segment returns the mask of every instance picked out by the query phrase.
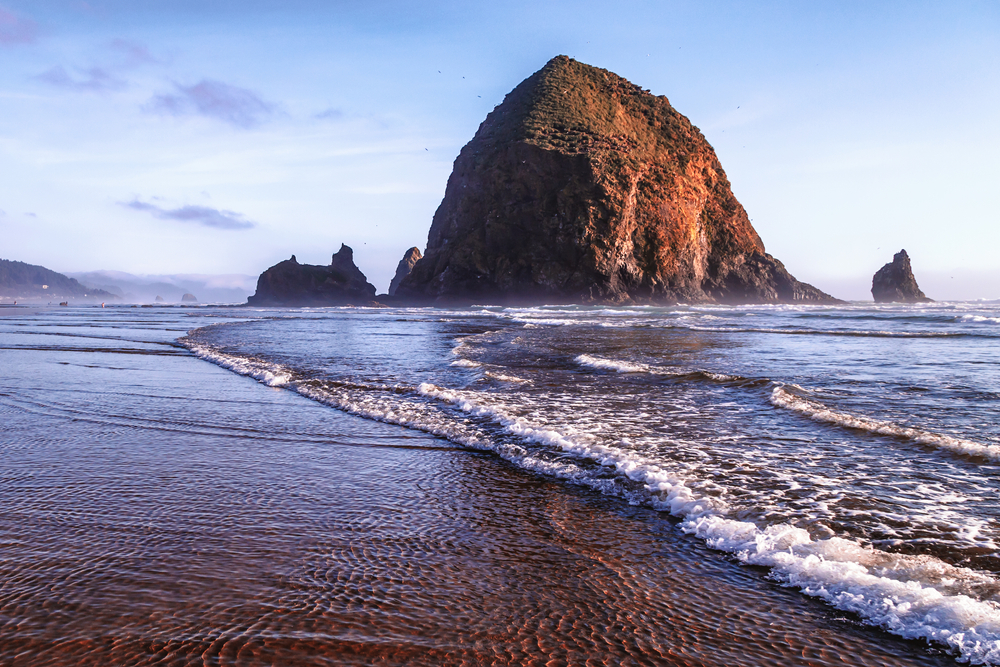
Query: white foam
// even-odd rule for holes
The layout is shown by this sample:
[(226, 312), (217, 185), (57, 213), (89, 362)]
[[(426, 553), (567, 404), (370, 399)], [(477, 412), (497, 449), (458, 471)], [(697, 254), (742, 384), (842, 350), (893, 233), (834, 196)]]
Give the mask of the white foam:
[(649, 372), (649, 366), (642, 364), (637, 364), (618, 360), (601, 358), (586, 354), (581, 354), (575, 358), (575, 361), (581, 365), (593, 368), (612, 370), (622, 373), (630, 373)]
[(762, 528), (749, 522), (726, 518), (727, 507), (721, 500), (699, 496), (686, 481), (633, 451), (566, 435), (473, 400), (466, 392), (450, 390), (425, 383), (418, 387), (422, 394), (455, 404), (472, 415), (492, 418), (513, 435), (529, 440), (555, 446), (565, 451), (611, 466), (634, 481), (643, 482), (652, 496), (651, 504), (683, 519), (682, 529), (705, 540), (713, 548), (733, 554), (742, 562), (771, 568), (771, 576), (841, 609), (855, 613), (870, 623), (907, 638), (921, 638), (939, 642), (959, 652), (963, 659), (976, 663), (1000, 664), (1000, 608), (992, 602), (976, 600), (963, 592), (978, 586), (1000, 587), (992, 577), (963, 568), (954, 567), (932, 557), (889, 554), (839, 537), (814, 540), (806, 530), (783, 523)]
[(904, 426), (885, 421), (834, 411), (816, 401), (799, 396), (787, 390), (782, 386), (776, 386), (772, 391), (770, 400), (773, 405), (800, 413), (815, 420), (863, 430), (883, 435), (899, 437), (965, 455), (983, 457), (993, 461), (1000, 461), (1000, 445), (986, 445), (972, 441)]
[(565, 458), (551, 462), (533, 455), (515, 442), (496, 443), (468, 424), (434, 408), (435, 400), (494, 423), (523, 442), (541, 443), (612, 468), (645, 488), (645, 503), (681, 518), (681, 530), (705, 540), (710, 547), (732, 554), (742, 562), (770, 568), (771, 577), (900, 636), (936, 641), (957, 651), (965, 662), (1000, 665), (1000, 608), (992, 602), (974, 599), (970, 593), (978, 589), (999, 590), (1000, 582), (985, 574), (949, 565), (929, 556), (895, 555), (837, 537), (816, 540), (804, 529), (783, 523), (762, 527), (728, 517), (729, 506), (720, 498), (701, 495), (686, 478), (635, 451), (626, 440), (608, 444), (591, 435), (565, 433), (514, 414), (494, 403), (490, 394), (453, 390), (426, 383), (419, 385), (416, 393), (432, 401), (407, 400), (405, 391), (370, 391), (381, 387), (332, 386), (318, 381), (292, 381), (289, 369), (254, 358), (231, 355), (184, 340), (199, 357), (272, 386), (282, 386), (349, 413), (425, 431), (473, 448), (487, 448), (526, 469), (572, 480), (605, 491), (616, 491), (604, 476), (594, 476)]
[(451, 366), (454, 366), (468, 368), (479, 368), (482, 364), (474, 361), (463, 358), (457, 360), (450, 363)]
[(198, 357), (235, 372), (238, 374), (251, 377), (271, 387), (281, 387), (287, 385), (292, 379), (292, 375), (289, 369), (280, 365), (256, 359), (223, 354), (211, 348), (188, 341), (182, 341)]
[(531, 384), (531, 380), (526, 379), (491, 371), (486, 371), (485, 376), (499, 381), (517, 384)]

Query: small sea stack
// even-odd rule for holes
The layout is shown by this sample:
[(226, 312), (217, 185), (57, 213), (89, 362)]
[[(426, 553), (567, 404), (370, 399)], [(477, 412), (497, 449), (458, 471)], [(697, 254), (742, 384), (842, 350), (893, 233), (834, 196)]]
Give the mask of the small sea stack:
[(892, 262), (886, 264), (874, 274), (871, 290), (875, 303), (884, 303), (899, 302), (906, 303), (916, 303), (933, 302), (920, 289), (913, 274), (909, 257), (904, 248), (903, 249), (894, 255)]
[(248, 305), (259, 306), (320, 306), (371, 305), (375, 303), (376, 288), (368, 282), (366, 277), (354, 263), (352, 249), (343, 244), (328, 266), (299, 264), (294, 256), (269, 268), (260, 275), (255, 294), (248, 298)]
[(421, 259), (422, 255), (418, 247), (411, 247), (404, 255), (397, 267), (395, 275), (390, 284), (388, 291), (388, 296), (395, 296), (397, 288), (401, 282), (412, 270), (417, 261)]
[(184, 303), (198, 303), (198, 298), (194, 295), (190, 293), (185, 293), (180, 300)]

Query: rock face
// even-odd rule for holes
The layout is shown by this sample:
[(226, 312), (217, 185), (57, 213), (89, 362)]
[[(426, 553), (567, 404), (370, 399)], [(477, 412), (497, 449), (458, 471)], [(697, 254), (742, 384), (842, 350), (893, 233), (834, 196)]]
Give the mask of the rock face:
[(900, 302), (918, 303), (923, 302), (933, 302), (919, 288), (912, 271), (909, 256), (903, 248), (901, 251), (895, 254), (892, 262), (886, 264), (874, 274), (871, 290), (875, 303)]
[(248, 304), (258, 306), (309, 306), (368, 305), (373, 303), (376, 290), (354, 263), (352, 249), (343, 244), (339, 251), (333, 256), (331, 265), (327, 266), (299, 264), (294, 256), (271, 267), (261, 274), (258, 280), (256, 293), (248, 298)]
[(396, 294), (422, 302), (483, 301), (506, 303), (575, 302), (635, 303), (666, 302), (837, 302), (831, 296), (792, 277), (779, 261), (769, 255), (738, 201), (714, 152), (700, 132), (663, 97), (654, 96), (614, 74), (559, 55), (515, 88), (487, 118), (459, 155), (429, 233), (426, 255), (400, 283)]
[(190, 293), (184, 293), (181, 299), (182, 302), (191, 303), (197, 303), (198, 301), (197, 297)]
[(417, 261), (422, 258), (420, 250), (416, 247), (411, 247), (404, 255), (397, 267), (395, 275), (390, 284), (388, 291), (388, 295), (395, 296), (398, 287), (401, 282), (412, 270)]

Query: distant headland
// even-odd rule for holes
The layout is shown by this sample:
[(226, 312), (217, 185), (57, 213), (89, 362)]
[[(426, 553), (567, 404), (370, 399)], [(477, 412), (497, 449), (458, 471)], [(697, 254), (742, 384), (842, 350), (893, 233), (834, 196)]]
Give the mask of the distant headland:
[(0, 259), (0, 299), (6, 302), (21, 301), (35, 302), (48, 301), (59, 303), (69, 300), (91, 302), (119, 301), (119, 296), (101, 289), (86, 287), (76, 280), (41, 266), (29, 264), (19, 261)]

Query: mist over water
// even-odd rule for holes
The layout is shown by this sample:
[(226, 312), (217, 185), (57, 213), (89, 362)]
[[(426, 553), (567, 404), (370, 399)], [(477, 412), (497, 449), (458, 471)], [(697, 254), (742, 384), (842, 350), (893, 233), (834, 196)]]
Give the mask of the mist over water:
[[(49, 658), (110, 655), (79, 640), (61, 654), (51, 626), (32, 626), (46, 579), (120, 558), (142, 541), (145, 566), (117, 560), (124, 578), (74, 577), (71, 598), (87, 609), (103, 580), (110, 610), (134, 587), (184, 588), (174, 602), (147, 602), (171, 623), (113, 622), (133, 658), (158, 652), (223, 656), (226, 641), (254, 656), (318, 655), (330, 660), (511, 664), (594, 655), (600, 663), (721, 664), (862, 664), (1000, 663), (1000, 562), (997, 558), (1000, 451), (1000, 308), (981, 304), (934, 304), (925, 306), (438, 309), (181, 309), (53, 312), (0, 318), (3, 354), (14, 362), (3, 387), (5, 474), (11, 558), (2, 562), (0, 638)], [(44, 518), (46, 542), (59, 557), (36, 567), (26, 546), (41, 527), (32, 517)], [(43, 493), (34, 481), (46, 464), (82, 458), (88, 466), (54, 465)], [(95, 514), (106, 518), (87, 531), (75, 523)], [(224, 542), (247, 563), (226, 560)], [(229, 603), (211, 602), (221, 586)]]

